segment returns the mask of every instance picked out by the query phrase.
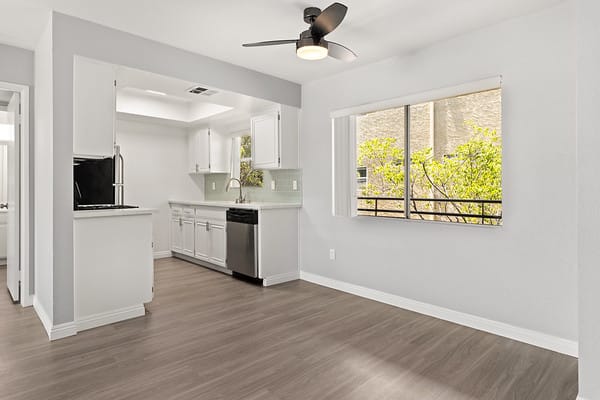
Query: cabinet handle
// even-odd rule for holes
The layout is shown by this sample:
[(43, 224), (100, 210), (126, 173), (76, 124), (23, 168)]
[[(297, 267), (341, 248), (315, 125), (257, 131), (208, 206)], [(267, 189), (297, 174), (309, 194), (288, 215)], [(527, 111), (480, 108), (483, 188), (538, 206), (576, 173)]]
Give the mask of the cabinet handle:
[(196, 162), (195, 167), (196, 172), (199, 172), (199, 164), (197, 163)]
[(182, 219), (180, 216), (179, 221), (179, 225), (181, 228), (182, 224)]
[(209, 231), (209, 223), (207, 220), (206, 225), (206, 231)]

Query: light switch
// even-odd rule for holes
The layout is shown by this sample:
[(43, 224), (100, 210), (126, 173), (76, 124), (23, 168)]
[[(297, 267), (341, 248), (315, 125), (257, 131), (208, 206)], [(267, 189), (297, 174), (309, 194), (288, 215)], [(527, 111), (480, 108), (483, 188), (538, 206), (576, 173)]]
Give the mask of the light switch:
[(296, 191), (298, 190), (297, 181), (298, 180), (293, 180), (292, 183), (292, 188), (295, 192)]
[(212, 190), (215, 191), (216, 189), (216, 184), (213, 180), (212, 185)]
[(330, 260), (335, 260), (336, 258), (336, 254), (335, 249), (330, 249), (329, 252), (329, 256)]
[(271, 190), (275, 190), (276, 186), (275, 187), (275, 182), (273, 179), (271, 182)]

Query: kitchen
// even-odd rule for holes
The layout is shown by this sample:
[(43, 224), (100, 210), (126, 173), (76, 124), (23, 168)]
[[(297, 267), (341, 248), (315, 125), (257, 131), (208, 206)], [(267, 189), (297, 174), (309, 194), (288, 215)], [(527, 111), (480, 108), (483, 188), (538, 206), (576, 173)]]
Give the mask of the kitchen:
[(75, 324), (78, 331), (145, 315), (144, 305), (153, 299), (153, 259), (173, 256), (206, 268), (266, 286), (298, 279), (298, 214), (302, 200), (302, 174), (298, 167), (298, 128), (299, 112), (296, 108), (143, 71), (76, 56), (74, 66), (74, 133), (73, 144), (74, 166), (74, 236)]

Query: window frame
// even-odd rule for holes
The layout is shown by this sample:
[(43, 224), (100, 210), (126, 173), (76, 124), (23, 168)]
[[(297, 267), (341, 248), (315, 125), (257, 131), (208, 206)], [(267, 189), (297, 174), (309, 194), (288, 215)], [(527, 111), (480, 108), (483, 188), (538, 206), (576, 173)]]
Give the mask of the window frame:
[[(359, 215), (357, 209), (357, 195), (358, 181), (356, 177), (356, 172), (358, 167), (356, 158), (357, 136), (357, 126), (356, 119), (357, 115), (394, 108), (404, 108), (405, 121), (404, 142), (404, 153), (410, 155), (410, 109), (413, 105), (492, 90), (502, 89), (502, 76), (498, 76), (460, 85), (427, 91), (398, 98), (390, 99), (335, 111), (330, 114), (332, 121), (333, 163), (333, 215), (373, 219), (371, 215)], [(501, 228), (504, 224), (496, 225), (424, 220), (411, 218), (410, 195), (404, 195), (404, 214), (402, 218), (395, 218), (375, 217), (384, 220), (396, 220), (442, 224), (447, 224), (455, 226), (469, 226)], [(344, 178), (338, 165), (337, 172), (335, 166), (340, 163), (336, 159), (348, 157), (350, 154), (350, 159), (345, 163), (350, 171), (346, 171), (346, 177), (352, 176), (349, 182), (344, 185), (337, 184), (339, 180)], [(347, 135), (347, 142), (340, 145), (336, 143), (336, 120), (342, 121), (347, 118), (346, 126), (338, 133), (338, 142), (346, 142), (340, 139), (340, 135)], [(351, 196), (344, 203), (351, 208), (342, 207), (340, 213), (340, 200), (341, 196)], [(410, 162), (404, 162), (405, 177), (410, 177)], [(405, 194), (410, 193), (410, 179), (404, 179)], [(504, 117), (504, 92), (503, 90), (501, 116)], [(345, 186), (351, 190), (341, 193), (340, 188)], [(504, 223), (504, 207), (501, 211)], [(501, 156), (504, 162), (504, 151)], [(345, 155), (339, 152), (345, 151)]]
[[(241, 169), (242, 163), (247, 162), (251, 170), (256, 171), (262, 171), (253, 168), (253, 161), (252, 152), (250, 157), (241, 157), (242, 139), (245, 137), (249, 137), (252, 143), (252, 135), (246, 130), (242, 130), (232, 134), (231, 137), (232, 142), (231, 155), (231, 166), (229, 174), (230, 178), (236, 178), (241, 181)], [(244, 185), (242, 181), (242, 187), (249, 188), (253, 188), (255, 187), (262, 188), (264, 184), (264, 175), (260, 186), (256, 186)], [(240, 184), (233, 180), (230, 184), (230, 188), (239, 188)]]

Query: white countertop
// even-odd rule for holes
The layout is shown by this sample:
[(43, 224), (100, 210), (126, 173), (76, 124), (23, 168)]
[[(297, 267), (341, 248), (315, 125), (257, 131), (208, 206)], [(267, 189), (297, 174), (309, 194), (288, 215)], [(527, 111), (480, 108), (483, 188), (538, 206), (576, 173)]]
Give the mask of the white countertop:
[(126, 216), (135, 215), (150, 215), (158, 210), (147, 208), (129, 208), (127, 209), (114, 209), (92, 210), (79, 210), (73, 212), (74, 219), (91, 218), (114, 217)]
[(289, 203), (267, 202), (236, 203), (232, 201), (205, 201), (183, 200), (177, 200), (171, 199), (168, 203), (173, 204), (196, 206), (206, 206), (210, 207), (233, 208), (254, 209), (258, 210), (271, 209), (299, 208), (303, 207), (301, 203)]

